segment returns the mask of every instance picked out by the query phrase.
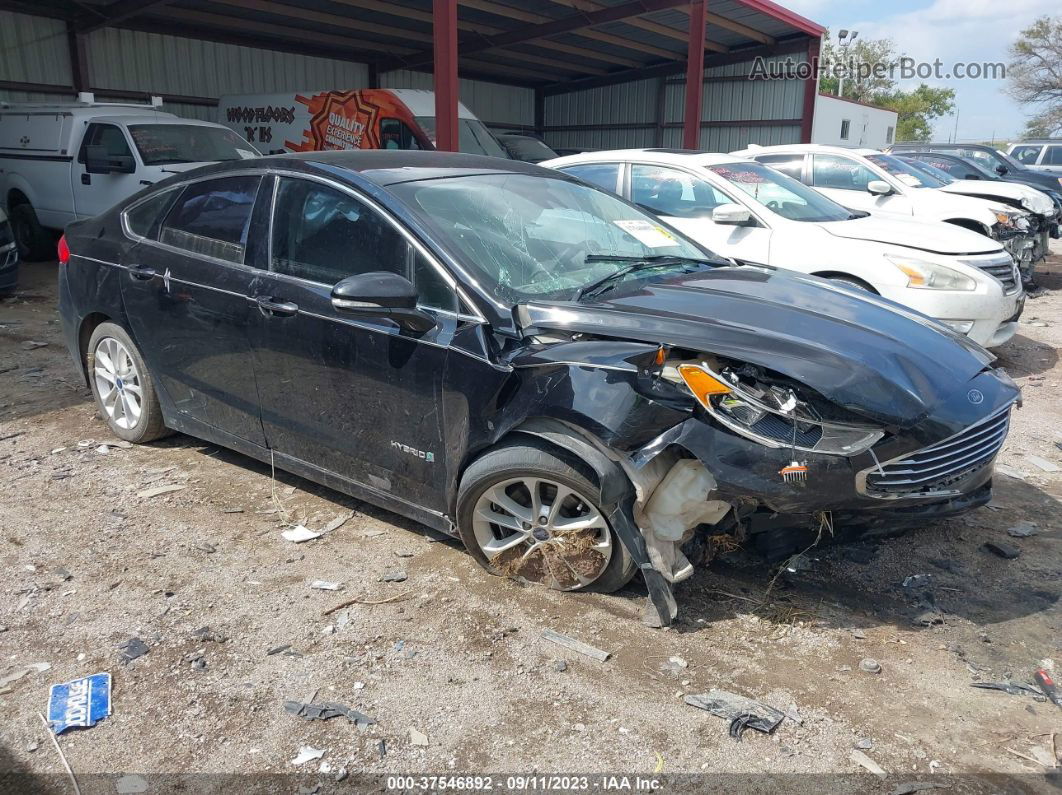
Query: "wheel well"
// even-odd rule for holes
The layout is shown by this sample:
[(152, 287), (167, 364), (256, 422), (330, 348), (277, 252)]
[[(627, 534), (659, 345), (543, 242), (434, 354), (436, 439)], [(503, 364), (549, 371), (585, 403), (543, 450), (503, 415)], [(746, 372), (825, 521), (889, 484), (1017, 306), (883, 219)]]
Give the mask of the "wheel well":
[(989, 235), (990, 231), (983, 225), (975, 221), (968, 219), (946, 219), (944, 222), (957, 226), (985, 235)]
[(842, 278), (849, 281), (856, 282), (863, 286), (866, 290), (874, 294), (879, 294), (876, 289), (864, 280), (846, 273), (830, 271), (823, 271), (811, 274), (818, 277), (829, 279), (836, 278)]
[(29, 200), (19, 189), (13, 189), (9, 191), (7, 199), (7, 207), (9, 209), (22, 204), (30, 204)]
[(89, 314), (83, 319), (78, 336), (78, 348), (83, 374), (87, 381), (88, 375), (87, 347), (92, 334), (99, 325), (112, 319), (103, 313), (94, 312)]

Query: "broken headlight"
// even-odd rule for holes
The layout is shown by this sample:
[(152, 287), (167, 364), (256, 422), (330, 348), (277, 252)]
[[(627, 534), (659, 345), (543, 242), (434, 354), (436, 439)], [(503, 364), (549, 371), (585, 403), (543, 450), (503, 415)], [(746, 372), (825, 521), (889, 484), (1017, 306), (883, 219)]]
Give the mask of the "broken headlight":
[(721, 424), (739, 434), (770, 447), (808, 451), (822, 454), (851, 456), (867, 450), (883, 437), (884, 432), (879, 428), (832, 421), (824, 418), (811, 402), (805, 399), (792, 386), (762, 381), (743, 367), (741, 372), (733, 368), (724, 368), (717, 374), (705, 363), (696, 364), (684, 363), (677, 366), (675, 374), (702, 406)]

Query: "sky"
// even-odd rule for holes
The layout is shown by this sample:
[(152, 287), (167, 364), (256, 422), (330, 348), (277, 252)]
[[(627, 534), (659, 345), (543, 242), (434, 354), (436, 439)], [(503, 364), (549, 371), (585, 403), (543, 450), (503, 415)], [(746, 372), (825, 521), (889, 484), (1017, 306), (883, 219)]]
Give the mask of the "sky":
[[(876, 0), (781, 0), (782, 5), (829, 28), (835, 42), (840, 28), (859, 31), (859, 38), (891, 38), (899, 52), (919, 61), (941, 60), (946, 71), (954, 62), (1008, 62), (1008, 47), (1038, 16), (1060, 14), (1060, 0), (895, 0), (891, 2)], [(925, 80), (931, 85), (955, 88), (958, 111), (958, 140), (1012, 139), (1019, 137), (1029, 114), (1005, 94), (1006, 80), (953, 80)], [(947, 139), (955, 133), (955, 117), (948, 117), (937, 121), (934, 132), (937, 139)], [(901, 81), (901, 88), (914, 88), (921, 80)]]

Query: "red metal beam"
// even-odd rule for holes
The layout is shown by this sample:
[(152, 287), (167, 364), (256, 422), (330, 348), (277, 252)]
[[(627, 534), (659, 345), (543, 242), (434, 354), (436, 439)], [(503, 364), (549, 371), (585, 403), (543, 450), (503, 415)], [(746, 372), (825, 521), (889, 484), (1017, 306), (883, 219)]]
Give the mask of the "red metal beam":
[(687, 149), (699, 149), (700, 125), (701, 120), (704, 72), (704, 46), (706, 31), (706, 0), (693, 0), (690, 4), (684, 117), (683, 140), (683, 147)]
[(827, 29), (811, 20), (781, 6), (771, 0), (738, 0), (741, 4), (750, 9), (761, 13), (783, 22), (799, 30), (812, 36), (821, 36)]
[(801, 127), (801, 143), (812, 143), (812, 135), (814, 115), (818, 91), (818, 80), (817, 69), (820, 52), (821, 39), (817, 38), (808, 39), (807, 55), (810, 71), (809, 77), (805, 79), (803, 105), (803, 115)]
[(434, 79), (436, 146), (439, 151), (459, 151), (458, 114), (458, 83), (457, 16), (457, 0), (433, 0)]

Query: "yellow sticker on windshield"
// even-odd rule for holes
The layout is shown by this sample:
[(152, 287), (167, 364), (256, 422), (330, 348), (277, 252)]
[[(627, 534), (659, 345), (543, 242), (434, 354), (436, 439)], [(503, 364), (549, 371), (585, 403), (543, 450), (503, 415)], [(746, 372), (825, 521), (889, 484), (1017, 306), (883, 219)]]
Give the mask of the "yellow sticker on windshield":
[(645, 220), (617, 220), (613, 223), (635, 238), (644, 245), (651, 248), (669, 247), (677, 245), (677, 241), (671, 233), (663, 227)]

